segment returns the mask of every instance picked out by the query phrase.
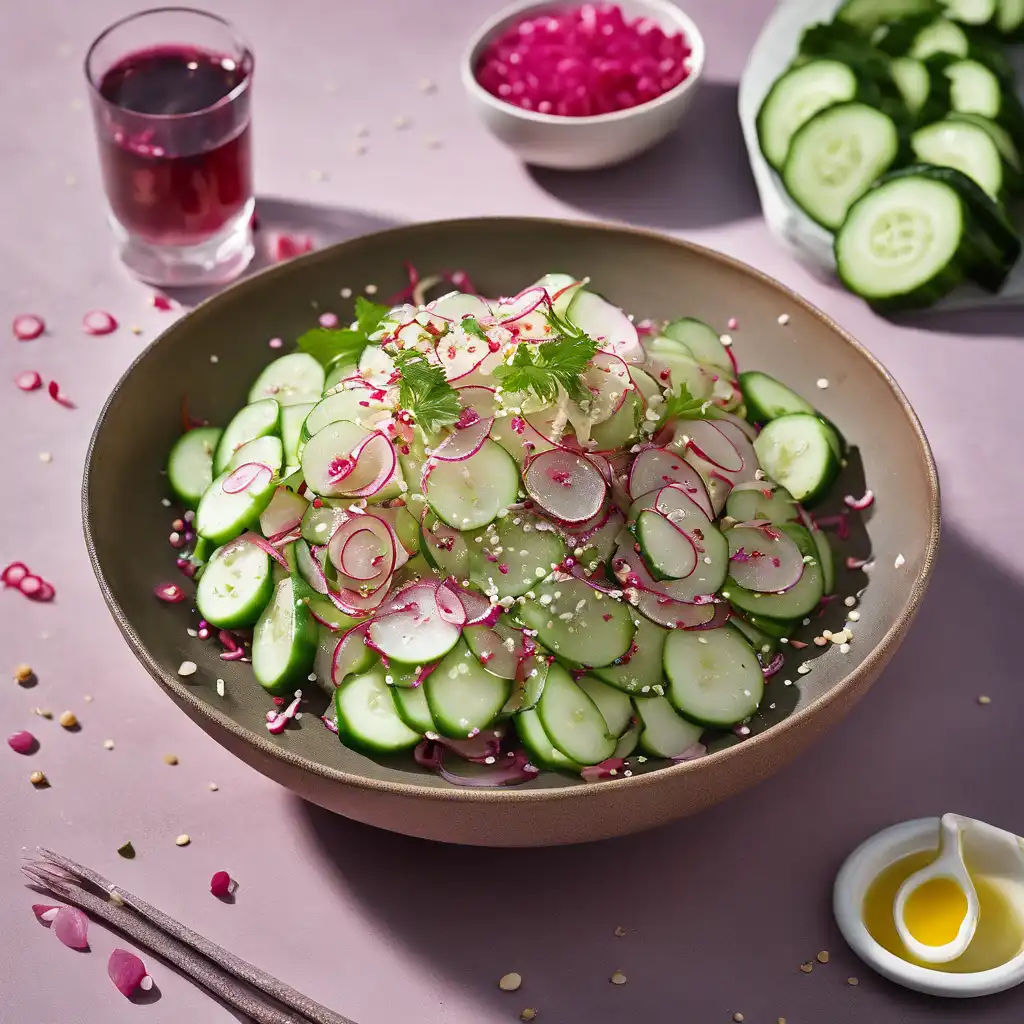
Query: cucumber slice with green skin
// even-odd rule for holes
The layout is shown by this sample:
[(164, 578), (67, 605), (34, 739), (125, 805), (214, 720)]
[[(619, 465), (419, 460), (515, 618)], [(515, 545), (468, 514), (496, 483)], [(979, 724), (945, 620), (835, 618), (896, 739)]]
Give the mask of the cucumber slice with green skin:
[(636, 633), (633, 642), (633, 653), (627, 662), (593, 669), (592, 674), (604, 682), (628, 694), (638, 695), (650, 693), (654, 686), (663, 684), (662, 654), (668, 630), (652, 622), (642, 615), (637, 615), (634, 620)]
[(325, 371), (319, 362), (308, 353), (297, 352), (277, 358), (265, 368), (251, 387), (248, 400), (251, 404), (270, 397), (283, 406), (315, 402), (319, 400), (324, 389)]
[(629, 726), (633, 713), (632, 702), (624, 692), (590, 675), (586, 675), (575, 681), (577, 686), (596, 704), (604, 719), (609, 733), (618, 739)]
[(997, 10), (997, 0), (943, 0), (947, 13), (950, 18), (965, 24), (978, 26), (990, 24), (995, 18)]
[(488, 727), (498, 716), (509, 697), (512, 689), (511, 682), (486, 671), (464, 641), (460, 640), (440, 662), (424, 683), (429, 710), (440, 734), (453, 738), (467, 738)]
[(357, 364), (345, 361), (333, 363), (326, 375), (323, 394), (324, 398), (343, 381), (358, 374), (358, 368)]
[(444, 576), (453, 576), (461, 581), (469, 579), (471, 558), (466, 535), (443, 522), (428, 508), (425, 512), (420, 528), (421, 536), (421, 551), (430, 566)]
[(616, 738), (610, 734), (608, 725), (598, 706), (559, 663), (553, 663), (549, 669), (544, 689), (536, 709), (545, 732), (555, 747), (572, 760), (585, 765), (595, 765), (612, 756), (616, 746)]
[(233, 542), (218, 548), (211, 558), (199, 582), (196, 593), (196, 605), (201, 617), (220, 629), (235, 629), (254, 625), (271, 599), (273, 592), (273, 581), (270, 556), (257, 546), (246, 542)]
[(530, 628), (536, 630), (539, 642), (557, 656), (585, 666), (608, 666), (628, 652), (632, 644), (634, 628), (629, 605), (601, 593), (580, 580), (571, 580), (538, 584), (534, 589), (537, 596), (535, 600), (526, 600), (517, 610), (518, 617)]
[(810, 531), (811, 536), (815, 544), (818, 560), (821, 566), (822, 573), (823, 591), (825, 595), (832, 594), (835, 588), (836, 570), (835, 557), (826, 533), (818, 528)]
[(775, 639), (779, 640), (791, 638), (799, 629), (801, 624), (799, 619), (775, 619), (751, 613), (743, 613), (746, 620), (755, 628)]
[(945, 66), (945, 73), (951, 82), (952, 109), (957, 112), (978, 114), (991, 119), (1002, 125), (1009, 133), (1018, 146), (1024, 145), (1024, 111), (1017, 96), (1007, 88), (996, 73), (979, 61), (969, 59), (952, 62)]
[(280, 426), (284, 457), (284, 465), (289, 466), (297, 466), (299, 462), (299, 449), (301, 429), (309, 413), (315, 406), (310, 403), (303, 403), (281, 408)]
[(593, 451), (602, 452), (610, 452), (631, 446), (638, 439), (644, 414), (643, 400), (638, 392), (631, 391), (626, 394), (623, 403), (610, 419), (591, 427), (590, 437), (596, 446)]
[(297, 560), (296, 547), (294, 542), (286, 545), (280, 551), (288, 563), (287, 567), (283, 566), (275, 560), (272, 561), (270, 566), (272, 582), (274, 588), (283, 579), (288, 576), (297, 571)]
[(421, 735), (429, 733), (439, 733), (431, 715), (424, 685), (409, 688), (391, 687), (391, 695), (398, 715), (409, 728)]
[(280, 581), (275, 588), (270, 602), (261, 615), (254, 629), (252, 648), (252, 667), (257, 680), (269, 693), (282, 695), (303, 684), (311, 670), (318, 646), (319, 635), (318, 626), (302, 598), (301, 581), (291, 576)]
[(780, 172), (785, 163), (793, 136), (801, 126), (820, 111), (836, 103), (852, 100), (857, 96), (859, 86), (855, 73), (848, 65), (837, 60), (813, 60), (785, 73), (777, 79), (762, 104), (757, 117), (757, 130), (761, 151), (770, 165)]
[(846, 0), (835, 14), (837, 19), (865, 30), (870, 31), (890, 22), (905, 18), (923, 14), (937, 14), (943, 9), (935, 0)]
[(676, 526), (665, 516), (654, 510), (643, 510), (638, 516), (634, 530), (644, 560), (656, 580), (683, 579), (691, 575), (697, 567), (699, 556), (693, 540), (682, 528)]
[(283, 444), (278, 436), (269, 435), (257, 438), (243, 445), (234, 452), (226, 468), (228, 472), (232, 471), (243, 465), (250, 463), (258, 463), (268, 466), (271, 470), (275, 477), (279, 477), (283, 464)]
[(967, 209), (958, 191), (949, 184), (918, 174), (886, 178), (854, 204), (834, 241), (838, 273), (845, 287), (879, 309), (906, 309), (930, 306), (950, 292), (963, 280), (963, 265), (972, 259)]
[(734, 371), (733, 366), (725, 347), (720, 340), (720, 335), (704, 322), (693, 318), (683, 318), (667, 324), (662, 333), (666, 336), (684, 343), (698, 361), (710, 364), (723, 370), (731, 377)]
[[(560, 564), (566, 555), (566, 545), (551, 524), (525, 513), (517, 512), (496, 520), (483, 531), (468, 538), (470, 580), (487, 595), (495, 594), (499, 599), (509, 596), (516, 597), (526, 593), (541, 579), (552, 571), (552, 566)], [(539, 569), (543, 569), (543, 576), (538, 576)]]
[(799, 515), (794, 498), (785, 488), (768, 480), (741, 485), (731, 491), (726, 504), (726, 514), (738, 522), (765, 519), (774, 524), (779, 525), (797, 520)]
[(301, 536), (311, 544), (319, 546), (326, 545), (338, 527), (351, 516), (344, 508), (324, 503), (320, 507), (316, 507), (311, 503), (303, 515), (300, 525)]
[[(1018, 176), (1024, 170), (1024, 166), (1019, 149), (1006, 129), (991, 119), (978, 114), (957, 112), (951, 112), (947, 120), (963, 122), (977, 126), (987, 133), (995, 143), (1006, 165)], [(1020, 2), (1024, 11), (1024, 0)]]
[(760, 617), (788, 620), (804, 618), (817, 607), (824, 593), (824, 573), (818, 557), (816, 544), (805, 527), (794, 524), (788, 524), (781, 527), (797, 544), (805, 558), (804, 571), (798, 583), (782, 594), (761, 594), (747, 590), (729, 578), (722, 590), (721, 595), (742, 611), (757, 616), (756, 624), (763, 628)]
[(393, 754), (410, 749), (421, 740), (421, 734), (411, 729), (398, 714), (393, 698), (393, 693), (384, 680), (384, 669), (378, 666), (362, 674), (348, 677), (335, 691), (335, 706), (339, 737), (345, 745), (369, 755)]
[(196, 512), (194, 524), (197, 533), (216, 545), (225, 544), (243, 532), (256, 527), (260, 516), (273, 498), (276, 485), (271, 477), (263, 484), (255, 483), (246, 490), (231, 494), (224, 492), (223, 484), (231, 474), (223, 473), (213, 481), (200, 500)]
[(428, 470), (424, 484), (424, 493), (433, 512), (446, 524), (461, 531), (476, 530), (492, 522), (499, 513), (517, 501), (520, 478), (516, 461), (497, 443), (487, 440), (475, 454), (460, 462), (438, 462)]
[(739, 381), (747, 409), (747, 418), (750, 422), (763, 424), (784, 415), (799, 413), (813, 414), (815, 411), (813, 407), (788, 387), (769, 375), (759, 371), (748, 371), (740, 374)]
[(891, 61), (891, 73), (911, 114), (917, 117), (927, 102), (931, 89), (931, 77), (927, 67), (922, 60), (907, 56), (900, 56)]
[(878, 44), (883, 52), (897, 56), (905, 56), (922, 61), (938, 56), (966, 57), (970, 50), (970, 40), (962, 27), (945, 17), (933, 18), (927, 16), (903, 20), (890, 24)]
[(318, 640), (317, 649), (313, 663), (312, 671), (317, 677), (317, 685), (333, 699), (335, 689), (332, 677), (333, 654), (338, 642), (338, 638), (333, 631), (321, 625), (318, 629)]
[(627, 729), (619, 739), (612, 757), (625, 759), (631, 756), (637, 748), (641, 731), (641, 727), (638, 719), (634, 715), (634, 719)]
[(804, 504), (811, 504), (825, 494), (839, 470), (839, 461), (833, 446), (821, 420), (815, 416), (804, 414), (791, 414), (771, 421), (762, 430), (754, 444), (758, 459), (766, 474), (786, 488), (795, 500)]
[(769, 659), (778, 651), (779, 643), (777, 638), (763, 631), (741, 616), (735, 615), (729, 619), (729, 623), (743, 636), (757, 655), (765, 659)]
[(564, 316), (572, 300), (583, 285), (581, 280), (564, 273), (548, 273), (541, 278), (531, 287), (541, 287), (547, 292), (552, 301), (552, 310), (556, 315)]
[(547, 769), (578, 774), (582, 771), (584, 766), (565, 756), (552, 742), (545, 730), (537, 711), (530, 709), (517, 715), (515, 721), (517, 733), (529, 755), (531, 763)]
[(340, 611), (329, 599), (320, 595), (315, 595), (305, 598), (307, 604), (314, 616), (322, 626), (340, 635), (344, 633), (365, 619), (357, 618)]
[(700, 741), (704, 728), (681, 717), (665, 697), (655, 696), (635, 699), (633, 704), (641, 726), (639, 748), (650, 756), (668, 758), (679, 756)]
[(1010, 35), (1019, 30), (1024, 23), (1024, 0), (998, 0), (998, 7), (996, 17), (996, 28), (1004, 35)]
[(500, 621), (493, 626), (477, 625), (463, 627), (463, 638), (477, 659), (487, 671), (504, 679), (512, 680), (516, 677), (519, 658), (523, 653), (522, 633)]
[(186, 508), (195, 509), (202, 495), (212, 482), (214, 457), (222, 432), (221, 428), (211, 427), (200, 427), (188, 431), (177, 440), (171, 450), (167, 465), (167, 478), (174, 495)]
[(384, 409), (384, 403), (370, 399), (371, 390), (366, 388), (338, 391), (324, 398), (313, 407), (301, 427), (300, 439), (301, 445), (328, 424), (343, 420), (353, 422), (361, 426), (369, 426), (362, 422), (364, 418), (368, 418), (372, 412)]
[(996, 144), (989, 133), (977, 126), (952, 120), (946, 120), (918, 129), (911, 138), (911, 144), (918, 161), (935, 165), (956, 168), (972, 179), (997, 202), (1003, 198), (1005, 182), (1003, 159)]
[(834, 230), (842, 225), (850, 208), (897, 159), (900, 153), (900, 139), (895, 122), (885, 114), (863, 103), (850, 102), (837, 104), (822, 111), (805, 123), (794, 135), (782, 173), (786, 190), (797, 205), (815, 221), (827, 229)]
[(433, 596), (433, 585), (425, 583), (415, 591), (409, 590), (409, 607), (374, 619), (370, 624), (368, 635), (375, 648), (392, 662), (407, 665), (424, 666), (447, 655), (459, 642), (461, 629), (441, 617)]
[(502, 715), (515, 715), (534, 709), (539, 702), (546, 681), (550, 659), (546, 654), (537, 654), (530, 659), (529, 663), (523, 666), (513, 684), (512, 692), (502, 711)]
[(643, 361), (643, 352), (635, 326), (625, 312), (596, 293), (580, 288), (574, 295), (566, 310), (565, 316), (576, 326), (597, 342), (600, 349), (615, 354), (628, 363)]
[(218, 546), (201, 536), (197, 536), (192, 551), (187, 557), (190, 563), (198, 568), (192, 578), (198, 583), (212, 554)]
[(263, 436), (278, 435), (280, 431), (280, 406), (274, 399), (265, 399), (242, 408), (233, 418), (223, 432), (214, 457), (213, 470), (216, 475), (222, 473), (228, 465), (236, 450), (250, 441)]
[(664, 654), (665, 675), (669, 683), (667, 695), (672, 706), (684, 717), (698, 725), (714, 728), (727, 728), (747, 719), (756, 712), (764, 693), (764, 678), (759, 661), (747, 642), (734, 630), (727, 626), (698, 632), (674, 631), (667, 639)]
[[(678, 394), (681, 387), (685, 386), (693, 398), (702, 401), (712, 397), (714, 386), (713, 373), (701, 366), (685, 344), (663, 336), (659, 336), (644, 342), (651, 369), (656, 372), (667, 391)], [(667, 371), (668, 377), (661, 376)]]

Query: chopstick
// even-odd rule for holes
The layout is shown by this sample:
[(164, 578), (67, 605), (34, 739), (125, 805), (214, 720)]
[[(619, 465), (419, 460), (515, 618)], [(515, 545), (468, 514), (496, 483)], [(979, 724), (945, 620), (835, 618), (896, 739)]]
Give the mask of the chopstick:
[(259, 1024), (354, 1024), (350, 1020), (307, 997), (195, 932), (92, 870), (50, 850), (38, 848), (39, 858), (27, 858), (21, 869), (34, 884), (77, 906), (94, 917), (105, 921), (153, 953), (177, 967), (187, 976)]

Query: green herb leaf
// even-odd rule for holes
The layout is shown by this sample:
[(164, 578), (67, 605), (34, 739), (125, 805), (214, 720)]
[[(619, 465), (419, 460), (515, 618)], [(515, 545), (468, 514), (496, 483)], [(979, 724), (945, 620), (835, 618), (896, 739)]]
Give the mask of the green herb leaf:
[(333, 329), (318, 327), (308, 331), (299, 337), (297, 343), (298, 349), (311, 355), (326, 368), (342, 361), (357, 364), (364, 349), (369, 343), (366, 336), (361, 331), (349, 329)]
[(691, 419), (714, 419), (713, 406), (710, 400), (698, 400), (693, 397), (685, 384), (681, 384), (679, 395), (669, 391), (665, 396), (665, 403), (662, 409), (660, 418), (657, 423), (658, 430), (669, 420)]
[(484, 340), (489, 340), (487, 335), (483, 327), (479, 323), (475, 317), (469, 316), (462, 319), (459, 324), (463, 331)]
[(402, 409), (410, 413), (418, 426), (427, 434), (433, 434), (442, 427), (455, 423), (460, 416), (461, 408), (458, 395), (448, 382), (443, 367), (429, 363), (420, 353), (410, 350), (401, 350), (393, 356), (399, 375), (399, 403)]
[(355, 301), (355, 311), (358, 331), (367, 337), (379, 329), (381, 323), (390, 311), (390, 307), (375, 303), (362, 296), (358, 296)]
[[(511, 362), (495, 369), (494, 374), (505, 390), (514, 392), (531, 391), (542, 401), (553, 402), (557, 399), (559, 386), (574, 400), (583, 401), (592, 397), (580, 378), (598, 349), (596, 341), (569, 324), (571, 332), (553, 340), (536, 344), (522, 342), (517, 345)], [(549, 318), (556, 330), (560, 330), (560, 319), (553, 314)]]

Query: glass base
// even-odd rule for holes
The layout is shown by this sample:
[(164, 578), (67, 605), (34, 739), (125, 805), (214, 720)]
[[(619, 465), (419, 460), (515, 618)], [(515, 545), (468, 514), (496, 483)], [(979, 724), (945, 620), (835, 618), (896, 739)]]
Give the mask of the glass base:
[(120, 259), (131, 272), (145, 282), (162, 287), (179, 287), (227, 283), (242, 275), (255, 253), (251, 223), (255, 200), (251, 198), (243, 209), (220, 233), (195, 246), (176, 246), (153, 244), (132, 235), (111, 215), (110, 220)]

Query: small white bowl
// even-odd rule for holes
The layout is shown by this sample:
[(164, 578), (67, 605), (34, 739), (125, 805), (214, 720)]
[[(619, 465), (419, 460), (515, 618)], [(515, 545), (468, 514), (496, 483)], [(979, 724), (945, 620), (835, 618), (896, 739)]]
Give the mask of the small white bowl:
[(939, 817), (910, 820), (884, 829), (861, 844), (845, 861), (836, 878), (833, 893), (833, 911), (843, 937), (858, 957), (879, 973), (897, 983), (920, 992), (946, 997), (965, 998), (988, 995), (1012, 988), (1024, 981), (1024, 951), (994, 969), (969, 973), (948, 973), (911, 964), (884, 948), (872, 937), (864, 923), (862, 909), (865, 893), (880, 872), (901, 858), (924, 851), (939, 851)]
[(648, 17), (668, 32), (682, 32), (692, 51), (688, 61), (690, 72), (686, 79), (659, 97), (628, 109), (586, 117), (559, 116), (524, 110), (491, 94), (477, 82), (474, 71), (482, 50), (494, 37), (528, 15), (568, 8), (573, 2), (525, 0), (503, 10), (479, 29), (462, 57), (461, 78), (474, 109), (492, 133), (528, 164), (563, 170), (588, 170), (620, 163), (655, 145), (673, 130), (689, 106), (704, 68), (705, 48), (703, 37), (694, 22), (669, 0), (617, 0), (627, 18)]

